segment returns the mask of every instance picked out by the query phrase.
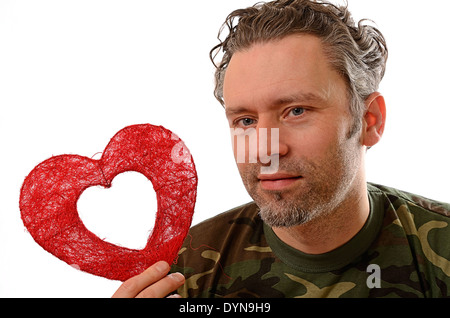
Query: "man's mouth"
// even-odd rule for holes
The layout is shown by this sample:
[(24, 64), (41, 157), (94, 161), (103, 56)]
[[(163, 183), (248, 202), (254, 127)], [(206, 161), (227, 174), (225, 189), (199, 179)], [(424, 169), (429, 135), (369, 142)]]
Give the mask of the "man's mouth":
[(259, 175), (258, 177), (262, 189), (272, 191), (280, 191), (285, 190), (290, 187), (295, 183), (303, 177), (301, 176), (296, 176), (288, 174), (280, 173), (275, 174)]

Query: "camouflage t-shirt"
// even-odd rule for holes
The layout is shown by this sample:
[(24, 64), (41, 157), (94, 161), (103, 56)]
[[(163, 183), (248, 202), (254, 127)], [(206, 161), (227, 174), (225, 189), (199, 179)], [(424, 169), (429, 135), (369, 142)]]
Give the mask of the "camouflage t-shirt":
[(450, 297), (450, 205), (379, 185), (368, 184), (368, 194), (371, 212), (363, 228), (346, 244), (328, 253), (317, 255), (305, 254), (287, 245), (278, 238), (270, 227), (260, 219), (256, 203), (249, 203), (205, 221), (191, 228), (172, 270), (185, 274), (186, 282), (177, 292), (183, 297)]

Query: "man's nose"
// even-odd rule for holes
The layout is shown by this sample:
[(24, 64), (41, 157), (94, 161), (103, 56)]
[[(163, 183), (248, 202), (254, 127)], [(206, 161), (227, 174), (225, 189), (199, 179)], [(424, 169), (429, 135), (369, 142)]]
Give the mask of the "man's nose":
[(284, 141), (282, 137), (282, 133), (280, 127), (272, 122), (269, 126), (268, 122), (266, 125), (258, 125), (257, 130), (256, 128), (257, 136), (258, 150), (259, 160), (263, 163), (267, 163), (263, 161), (265, 161), (265, 157), (278, 156), (285, 156), (288, 152), (288, 145)]
[(262, 127), (257, 128), (258, 152), (258, 161), (262, 164), (261, 169), (261, 174), (272, 174), (278, 171), (280, 156), (286, 155), (288, 151), (288, 147), (285, 143), (281, 142), (280, 135), (280, 128), (271, 126), (270, 128)]

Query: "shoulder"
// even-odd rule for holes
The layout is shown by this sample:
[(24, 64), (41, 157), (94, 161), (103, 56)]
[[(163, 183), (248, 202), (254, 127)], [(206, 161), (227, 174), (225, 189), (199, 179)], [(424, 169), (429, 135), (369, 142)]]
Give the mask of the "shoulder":
[(190, 230), (181, 249), (188, 253), (198, 252), (198, 247), (207, 247), (213, 250), (228, 253), (232, 250), (236, 250), (238, 246), (244, 248), (249, 246), (261, 244), (261, 240), (265, 241), (263, 237), (264, 236), (263, 223), (258, 213), (259, 209), (254, 202), (250, 202), (217, 215), (194, 226)]
[(385, 234), (390, 233), (391, 240), (395, 238), (405, 237), (405, 241), (409, 246), (409, 251), (416, 262), (418, 269), (427, 279), (429, 288), (433, 291), (431, 295), (447, 295), (445, 284), (450, 287), (450, 250), (446, 242), (450, 239), (450, 204), (437, 201), (422, 196), (380, 185), (368, 184), (368, 192), (384, 201), (385, 212), (383, 231)]
[(250, 202), (227, 211), (219, 214), (196, 225), (191, 228), (189, 234), (194, 236), (199, 235), (206, 238), (208, 234), (217, 237), (218, 235), (222, 235), (229, 231), (233, 230), (235, 224), (247, 224), (251, 225), (257, 222), (258, 216), (259, 211), (257, 206), (254, 202)]
[(259, 258), (267, 256), (271, 252), (265, 239), (263, 222), (258, 214), (259, 210), (255, 203), (251, 202), (217, 215), (196, 225), (191, 228), (179, 252), (178, 257), (172, 266), (172, 271), (182, 272), (186, 279), (185, 284), (178, 291), (179, 295), (193, 297), (216, 297), (219, 287), (228, 286), (234, 276), (242, 270), (242, 266), (256, 266)]
[[(406, 235), (410, 235), (418, 237), (421, 243), (428, 245), (428, 241), (437, 248), (442, 249), (441, 244), (435, 243), (441, 240), (450, 238), (450, 204), (438, 201), (404, 191), (380, 185), (372, 184), (368, 184), (368, 190), (371, 196), (376, 198), (384, 204), (385, 218), (385, 225), (392, 225), (401, 227)], [(433, 235), (428, 238), (428, 232), (434, 229), (443, 229), (439, 231), (433, 231)]]
[(450, 215), (450, 204), (427, 198), (419, 195), (389, 187), (372, 183), (368, 183), (368, 191), (373, 194), (383, 196), (388, 203), (391, 204), (394, 209), (397, 210), (401, 207), (407, 208), (412, 213), (426, 215), (432, 218), (437, 218), (449, 221)]

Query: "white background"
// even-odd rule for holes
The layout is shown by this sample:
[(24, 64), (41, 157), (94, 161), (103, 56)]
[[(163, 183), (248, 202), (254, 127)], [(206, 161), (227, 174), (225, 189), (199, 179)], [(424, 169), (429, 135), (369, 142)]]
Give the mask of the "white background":
[[(120, 284), (76, 270), (45, 251), (36, 244), (24, 228), (18, 207), (20, 187), (25, 177), (37, 164), (54, 155), (75, 154), (97, 158), (113, 135), (127, 125), (142, 123), (162, 125), (178, 134), (188, 146), (196, 163), (199, 182), (194, 224), (250, 200), (241, 182), (232, 156), (228, 129), (223, 110), (213, 96), (213, 68), (208, 56), (209, 49), (216, 44), (216, 35), (227, 14), (234, 9), (251, 5), (256, 1), (241, 0), (103, 1), (94, 0), (16, 1), (0, 0), (0, 291), (0, 297), (109, 297)], [(448, 38), (448, 1), (439, 0), (426, 4), (422, 1), (350, 0), (349, 6), (356, 19), (369, 18), (374, 20), (387, 39), (390, 52), (386, 76), (380, 88), (386, 99), (388, 118), (383, 140), (369, 151), (367, 158), (367, 179), (443, 201), (450, 201), (449, 135), (450, 103), (448, 98), (450, 65)], [(150, 182), (136, 172), (117, 176), (111, 189), (90, 188), (81, 196), (78, 207), (80, 215), (90, 230), (112, 242), (130, 247), (143, 247), (153, 224), (153, 216), (156, 211), (155, 195)]]

